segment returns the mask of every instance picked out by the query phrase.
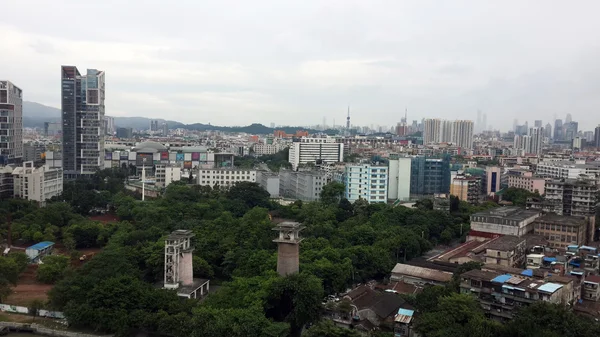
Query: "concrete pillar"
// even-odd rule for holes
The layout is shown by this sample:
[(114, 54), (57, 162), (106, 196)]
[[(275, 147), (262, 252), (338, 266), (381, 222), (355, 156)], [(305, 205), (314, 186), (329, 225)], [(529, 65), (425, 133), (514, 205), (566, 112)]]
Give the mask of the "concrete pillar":
[(185, 286), (193, 285), (193, 273), (192, 254), (192, 250), (188, 250), (183, 252), (179, 264), (179, 276), (181, 284)]
[(281, 276), (285, 276), (291, 274), (299, 272), (299, 244), (295, 242), (285, 243), (279, 241), (278, 246), (277, 271)]

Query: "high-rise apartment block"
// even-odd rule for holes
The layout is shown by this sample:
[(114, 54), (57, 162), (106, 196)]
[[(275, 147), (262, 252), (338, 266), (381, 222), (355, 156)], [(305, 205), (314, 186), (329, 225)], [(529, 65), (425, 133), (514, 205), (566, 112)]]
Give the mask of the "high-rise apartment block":
[(600, 125), (596, 127), (594, 133), (594, 147), (599, 148), (600, 148)]
[(476, 204), (479, 200), (481, 189), (481, 177), (459, 175), (454, 177), (450, 186), (450, 194), (456, 196), (459, 200), (467, 202), (471, 204)]
[(76, 66), (61, 66), (61, 73), (62, 86), (61, 90), (62, 98), (62, 156), (65, 178), (70, 179), (93, 174), (98, 169), (102, 169), (104, 162), (104, 154), (105, 72), (93, 69), (88, 69), (86, 75), (81, 75)]
[(20, 163), (22, 159), (23, 145), (23, 129), (22, 90), (9, 81), (0, 81), (0, 165), (4, 165), (14, 163)]
[(425, 124), (423, 138), (424, 145), (425, 144), (448, 142), (453, 143), (462, 148), (471, 149), (473, 144), (473, 139), (474, 125), (473, 121), (467, 120), (455, 120), (455, 121), (436, 119), (425, 119), (424, 124)]
[(542, 154), (543, 128), (539, 127), (534, 127), (529, 129), (529, 136), (531, 140), (530, 143), (527, 153), (536, 154)]

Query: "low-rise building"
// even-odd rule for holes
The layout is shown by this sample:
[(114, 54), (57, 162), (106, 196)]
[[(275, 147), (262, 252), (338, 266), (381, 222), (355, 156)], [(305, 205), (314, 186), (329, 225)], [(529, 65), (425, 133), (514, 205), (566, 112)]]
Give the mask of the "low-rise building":
[(583, 299), (596, 302), (600, 301), (600, 276), (594, 275), (588, 275), (583, 282)]
[(549, 246), (553, 248), (565, 248), (570, 245), (581, 245), (586, 244), (593, 233), (594, 223), (594, 217), (585, 217), (563, 216), (550, 213), (536, 219), (534, 223), (534, 234), (544, 236), (548, 241)]
[(258, 143), (253, 146), (253, 151), (256, 156), (270, 155), (275, 154), (285, 148), (283, 145), (277, 143), (273, 144), (268, 144)]
[(43, 241), (31, 246), (26, 248), (25, 253), (29, 258), (31, 262), (37, 263), (43, 257), (51, 254), (54, 246), (54, 242), (47, 241)]
[(198, 185), (215, 187), (215, 185), (227, 188), (232, 186), (237, 183), (245, 181), (250, 182), (257, 182), (257, 174), (256, 170), (228, 168), (221, 168), (219, 169), (198, 169), (197, 178)]
[(528, 233), (533, 231), (533, 223), (537, 218), (541, 216), (541, 212), (534, 210), (527, 210), (517, 207), (498, 207), (474, 214), (470, 216), (471, 224), (471, 230), (484, 233), (502, 235), (511, 235), (520, 237)]
[(280, 172), (280, 191), (279, 195), (282, 197), (305, 201), (312, 201), (320, 199), (320, 194), (324, 185), (328, 184), (328, 178), (326, 172), (312, 170), (314, 171), (284, 171)]
[(515, 236), (503, 236), (490, 241), (486, 247), (485, 256), (485, 264), (495, 264), (510, 267), (520, 268), (524, 266), (526, 253), (526, 240), (523, 238)]
[(398, 263), (397, 262), (391, 273), (390, 279), (393, 281), (402, 281), (408, 284), (424, 285), (428, 284), (439, 285), (447, 284), (452, 278), (452, 273), (433, 269)]
[(62, 193), (63, 189), (63, 172), (60, 168), (35, 167), (33, 162), (25, 162), (20, 166), (15, 168), (12, 174), (14, 183), (13, 195), (17, 198), (21, 198), (37, 202), (43, 206), (47, 200)]
[(155, 167), (155, 172), (156, 184), (163, 187), (167, 186), (173, 182), (180, 181), (182, 172), (181, 171), (181, 167), (173, 165), (156, 164)]
[(564, 291), (565, 285), (553, 282), (546, 282), (542, 280), (533, 280), (526, 276), (516, 276), (508, 274), (500, 274), (495, 272), (480, 270), (471, 270), (461, 275), (460, 292), (466, 294), (471, 294), (476, 297), (482, 308), (491, 318), (501, 321), (506, 321), (512, 319), (515, 309), (532, 304), (538, 301), (543, 301), (553, 303), (567, 303), (567, 297), (571, 296)]

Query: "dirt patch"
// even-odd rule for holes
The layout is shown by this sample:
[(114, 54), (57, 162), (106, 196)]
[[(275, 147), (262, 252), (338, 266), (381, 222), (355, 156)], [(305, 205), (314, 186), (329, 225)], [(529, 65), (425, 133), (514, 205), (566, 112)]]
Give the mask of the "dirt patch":
[(99, 221), (105, 224), (108, 223), (112, 223), (117, 222), (119, 221), (117, 216), (114, 214), (108, 213), (106, 214), (105, 214), (90, 216), (89, 219), (95, 221)]
[(17, 284), (17, 286), (12, 288), (12, 294), (7, 297), (4, 301), (5, 304), (24, 306), (28, 306), (33, 300), (47, 301), (47, 292), (53, 287), (51, 285), (40, 283), (36, 281), (36, 272), (39, 265), (29, 265), (25, 271), (20, 274)]

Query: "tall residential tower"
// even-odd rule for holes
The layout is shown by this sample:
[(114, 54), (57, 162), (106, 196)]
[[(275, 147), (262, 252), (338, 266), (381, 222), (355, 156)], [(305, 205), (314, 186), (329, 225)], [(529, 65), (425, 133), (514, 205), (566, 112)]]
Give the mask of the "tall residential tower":
[(63, 167), (65, 178), (69, 179), (92, 174), (98, 169), (103, 169), (104, 156), (105, 72), (88, 68), (86, 75), (81, 75), (76, 66), (61, 66), (62, 124), (62, 143)]
[(22, 110), (22, 90), (9, 81), (0, 81), (0, 166), (3, 165), (21, 162), (23, 154), (23, 144), (22, 137), (23, 133)]

